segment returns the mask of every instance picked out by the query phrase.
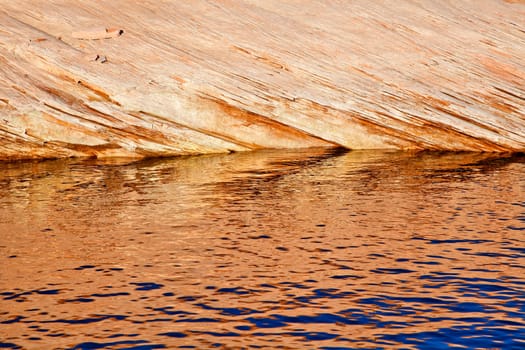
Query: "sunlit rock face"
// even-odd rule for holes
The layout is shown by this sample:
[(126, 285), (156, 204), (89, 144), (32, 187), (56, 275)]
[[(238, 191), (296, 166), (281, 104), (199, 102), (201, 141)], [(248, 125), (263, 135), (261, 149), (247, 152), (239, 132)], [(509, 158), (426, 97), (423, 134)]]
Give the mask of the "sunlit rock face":
[(444, 2), (427, 0), (386, 3), (367, 1), (201, 1), (146, 2), (12, 1), (0, 0), (0, 159), (85, 156), (108, 157), (139, 157), (240, 151), (264, 148), (343, 147), (354, 149), (425, 149), (491, 151), (525, 151), (525, 3), (495, 0)]

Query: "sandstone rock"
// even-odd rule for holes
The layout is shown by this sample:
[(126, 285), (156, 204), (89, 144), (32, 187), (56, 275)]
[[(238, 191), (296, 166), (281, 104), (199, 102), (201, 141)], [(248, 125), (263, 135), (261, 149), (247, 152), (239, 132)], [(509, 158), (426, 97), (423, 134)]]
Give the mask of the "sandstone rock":
[(25, 0), (0, 2), (0, 159), (47, 158), (79, 156), (114, 157), (140, 157), (240, 151), (264, 148), (343, 147), (354, 149), (380, 148), (489, 151), (525, 151), (525, 3), (518, 1), (489, 0), (452, 2), (420, 1), (303, 1), (251, 0), (152, 2), (96, 2)]

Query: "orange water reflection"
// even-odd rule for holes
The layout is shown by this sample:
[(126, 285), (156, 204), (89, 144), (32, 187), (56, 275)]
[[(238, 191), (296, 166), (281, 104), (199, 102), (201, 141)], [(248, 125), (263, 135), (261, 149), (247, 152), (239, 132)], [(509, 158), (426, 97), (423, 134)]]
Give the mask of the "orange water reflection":
[(444, 154), (389, 152), (342, 152), (327, 150), (269, 151), (134, 162), (58, 161), (0, 164), (0, 341), (12, 348), (138, 349), (173, 348), (192, 345), (198, 348), (246, 348), (252, 347), (315, 348), (404, 347), (413, 349), (440, 344), (504, 348), (525, 343), (525, 237), (525, 160), (520, 156), (501, 158), (486, 154)]

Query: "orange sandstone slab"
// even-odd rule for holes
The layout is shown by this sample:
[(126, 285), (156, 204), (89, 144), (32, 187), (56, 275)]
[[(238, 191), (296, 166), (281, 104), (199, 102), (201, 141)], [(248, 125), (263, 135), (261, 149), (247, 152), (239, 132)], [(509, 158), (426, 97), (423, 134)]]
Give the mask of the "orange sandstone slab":
[(78, 157), (140, 157), (240, 151), (267, 148), (342, 147), (353, 149), (423, 149), (504, 152), (525, 150), (525, 4), (515, 1), (491, 0), (452, 2), (400, 1), (395, 4), (364, 1), (237, 1), (143, 2), (114, 1), (101, 4), (70, 1), (0, 1), (0, 159)]

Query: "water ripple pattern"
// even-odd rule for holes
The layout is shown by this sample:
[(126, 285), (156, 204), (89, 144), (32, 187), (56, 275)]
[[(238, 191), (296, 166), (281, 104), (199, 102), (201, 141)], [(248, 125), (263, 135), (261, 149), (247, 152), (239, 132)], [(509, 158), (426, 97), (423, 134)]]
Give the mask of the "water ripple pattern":
[(140, 161), (114, 161), (74, 160), (0, 164), (0, 348), (9, 349), (359, 349), (525, 349), (525, 157), (518, 155), (381, 152), (351, 152), (312, 149), (301, 151), (272, 151)]

